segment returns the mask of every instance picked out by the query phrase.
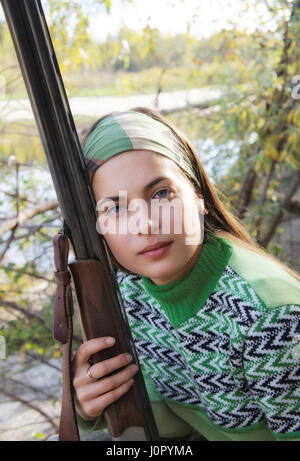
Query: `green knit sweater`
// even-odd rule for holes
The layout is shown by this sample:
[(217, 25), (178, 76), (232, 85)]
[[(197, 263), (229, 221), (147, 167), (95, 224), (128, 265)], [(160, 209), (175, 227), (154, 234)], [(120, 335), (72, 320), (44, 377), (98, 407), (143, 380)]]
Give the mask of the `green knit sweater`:
[[(210, 236), (204, 242), (198, 259), (192, 269), (175, 281), (163, 286), (157, 286), (147, 277), (119, 272), (117, 276), (122, 297), (134, 339), (159, 432), (162, 437), (186, 437), (192, 430), (196, 430), (209, 440), (300, 440), (300, 283), (282, 268), (266, 257), (247, 249), (220, 236)], [(93, 430), (104, 427), (103, 418), (87, 423), (78, 417), (80, 427), (84, 430)]]

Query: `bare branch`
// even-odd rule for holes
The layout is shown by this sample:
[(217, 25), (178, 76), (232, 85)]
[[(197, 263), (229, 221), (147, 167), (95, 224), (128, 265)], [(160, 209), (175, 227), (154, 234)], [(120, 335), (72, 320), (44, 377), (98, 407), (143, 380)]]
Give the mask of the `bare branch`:
[(286, 204), (285, 209), (289, 212), (300, 216), (300, 199), (293, 199), (295, 200), (291, 200)]
[(53, 199), (37, 205), (33, 207), (19, 213), (19, 217), (14, 218), (0, 225), (0, 236), (9, 230), (13, 229), (17, 224), (24, 224), (30, 219), (37, 215), (53, 209), (55, 209), (59, 206), (58, 199)]
[(45, 326), (45, 322), (43, 318), (37, 314), (32, 312), (21, 306), (13, 302), (9, 301), (6, 300), (1, 297), (0, 298), (0, 306), (2, 305), (10, 309), (14, 310), (23, 314), (27, 317), (31, 319), (37, 320), (38, 322), (44, 326)]
[[(31, 319), (37, 320), (38, 322), (46, 328), (45, 322), (43, 318), (39, 315), (23, 307), (18, 305), (14, 302), (8, 301), (0, 297), (0, 306), (2, 305), (8, 307), (6, 308), (14, 310), (22, 314)], [(77, 335), (73, 335), (73, 339), (81, 344), (82, 340), (78, 335), (77, 337)]]
[(14, 385), (23, 387), (24, 389), (28, 389), (35, 393), (43, 395), (45, 397), (49, 400), (54, 398), (54, 396), (49, 394), (50, 393), (45, 392), (44, 388), (40, 388), (35, 386), (29, 385), (31, 384), (26, 384), (22, 381), (20, 381), (10, 377), (11, 376), (6, 376), (8, 377), (4, 377), (4, 381), (9, 385), (10, 383)]
[[(30, 277), (36, 278), (38, 279), (47, 281), (49, 283), (55, 283), (55, 280), (50, 279), (42, 275), (33, 273), (28, 271), (24, 271), (23, 273), (22, 271), (22, 275), (26, 275)], [(10, 271), (13, 272), (18, 272), (18, 269), (12, 268), (10, 268)]]
[[(33, 352), (30, 352), (26, 350), (24, 354), (34, 360), (37, 360), (46, 365), (62, 373), (62, 369), (51, 363), (41, 356)], [(79, 341), (80, 343), (82, 342), (80, 341)]]
[(273, 236), (278, 225), (279, 225), (283, 218), (286, 207), (291, 201), (292, 198), (298, 189), (300, 185), (300, 168), (293, 173), (291, 186), (283, 197), (280, 204), (280, 209), (276, 215), (273, 218), (269, 226), (269, 229), (267, 233), (261, 241), (263, 246), (267, 247)]
[(2, 387), (0, 387), (0, 392), (15, 401), (21, 402), (23, 404), (27, 406), (38, 413), (49, 422), (52, 426), (54, 428), (58, 431), (58, 426), (57, 422), (53, 419), (51, 417), (38, 407), (29, 401), (26, 400), (10, 391), (9, 391)]
[(17, 225), (16, 224), (13, 228), (11, 233), (9, 237), (6, 242), (5, 248), (3, 250), (0, 256), (0, 262), (2, 261), (12, 242), (14, 238), (15, 233), (17, 229)]
[(49, 219), (48, 219), (39, 224), (35, 225), (19, 225), (19, 227), (23, 229), (24, 228), (28, 230), (28, 232), (24, 234), (20, 235), (14, 239), (15, 241), (21, 239), (28, 238), (32, 235), (36, 233), (39, 233), (45, 237), (49, 238), (50, 241), (51, 237), (42, 232), (42, 228), (45, 227), (57, 227), (52, 224), (55, 220), (60, 218), (61, 214), (59, 214)]

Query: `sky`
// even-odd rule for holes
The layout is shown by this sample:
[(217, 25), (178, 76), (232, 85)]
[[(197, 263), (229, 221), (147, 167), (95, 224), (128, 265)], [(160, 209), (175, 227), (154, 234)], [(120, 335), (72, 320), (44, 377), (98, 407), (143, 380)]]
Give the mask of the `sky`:
[[(89, 33), (93, 39), (100, 42), (105, 40), (108, 33), (116, 35), (122, 26), (126, 26), (140, 32), (148, 24), (152, 27), (158, 28), (161, 32), (174, 34), (186, 32), (188, 22), (190, 26), (190, 34), (197, 38), (207, 37), (223, 28), (229, 28), (231, 20), (250, 32), (254, 31), (260, 21), (260, 16), (266, 19), (266, 9), (262, 1), (259, 8), (247, 8), (247, 5), (252, 5), (256, 0), (138, 0), (112, 0), (112, 6), (108, 15), (105, 5), (98, 4), (93, 0), (77, 0), (89, 13)], [(51, 0), (43, 0), (42, 2), (45, 12), (48, 4)], [(0, 20), (5, 19), (0, 6)], [(268, 28), (273, 27), (268, 21)], [(71, 20), (70, 18), (70, 27), (72, 27)]]
[(190, 23), (190, 31), (191, 35), (197, 38), (206, 37), (224, 28), (230, 27), (230, 21), (234, 21), (240, 26), (245, 27), (249, 32), (253, 32), (257, 26), (260, 15), (266, 16), (266, 10), (263, 3), (255, 13), (252, 8), (246, 9), (247, 5), (254, 1), (235, 0), (136, 0), (132, 3), (122, 0), (112, 0), (111, 12), (107, 14), (104, 6), (102, 12), (91, 17), (89, 30), (93, 38), (98, 41), (103, 41), (106, 37), (108, 33), (116, 34), (120, 27), (125, 26), (137, 30), (142, 30), (148, 23), (151, 27), (155, 27), (164, 32), (174, 34), (187, 31), (187, 24)]

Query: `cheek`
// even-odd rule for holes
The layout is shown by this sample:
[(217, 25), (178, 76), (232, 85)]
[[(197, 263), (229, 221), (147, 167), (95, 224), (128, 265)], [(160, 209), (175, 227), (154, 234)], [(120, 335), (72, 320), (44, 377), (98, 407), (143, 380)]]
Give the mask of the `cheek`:
[(130, 262), (134, 253), (132, 249), (132, 243), (129, 234), (119, 235), (112, 235), (108, 234), (104, 236), (105, 240), (109, 247), (112, 254), (117, 261), (122, 265), (130, 269)]
[(199, 211), (198, 204), (193, 196), (189, 198), (189, 200), (184, 202), (183, 209), (183, 222), (182, 224), (184, 236), (191, 236), (189, 237), (196, 236), (198, 239), (200, 232), (200, 226)]
[(192, 232), (194, 231), (190, 230), (199, 227), (198, 217), (199, 213), (197, 204), (194, 198), (193, 194), (187, 194), (180, 199), (176, 198), (172, 202), (168, 202), (165, 206), (161, 203), (160, 205), (159, 214), (155, 213), (153, 222), (157, 223), (159, 218), (160, 226), (162, 234), (169, 234), (180, 237)]
[(113, 235), (107, 234), (106, 236), (105, 234), (105, 239), (111, 250), (113, 252), (116, 257), (118, 257), (118, 254), (122, 254), (127, 252), (126, 251), (128, 247), (128, 236), (126, 235)]
[(197, 204), (193, 195), (188, 193), (184, 198), (182, 198), (179, 205), (174, 208), (174, 212), (172, 209), (171, 220), (175, 228), (181, 229), (181, 234), (185, 234), (187, 229), (193, 221), (196, 222), (198, 218), (199, 213)]

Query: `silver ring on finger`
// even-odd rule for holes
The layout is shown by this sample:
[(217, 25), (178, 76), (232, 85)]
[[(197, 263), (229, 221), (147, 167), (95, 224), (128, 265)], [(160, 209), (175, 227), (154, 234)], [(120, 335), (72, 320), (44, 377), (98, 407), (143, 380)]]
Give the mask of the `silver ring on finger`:
[(92, 376), (91, 371), (91, 367), (89, 367), (87, 371), (87, 375), (89, 379), (93, 381), (97, 381), (98, 379)]

